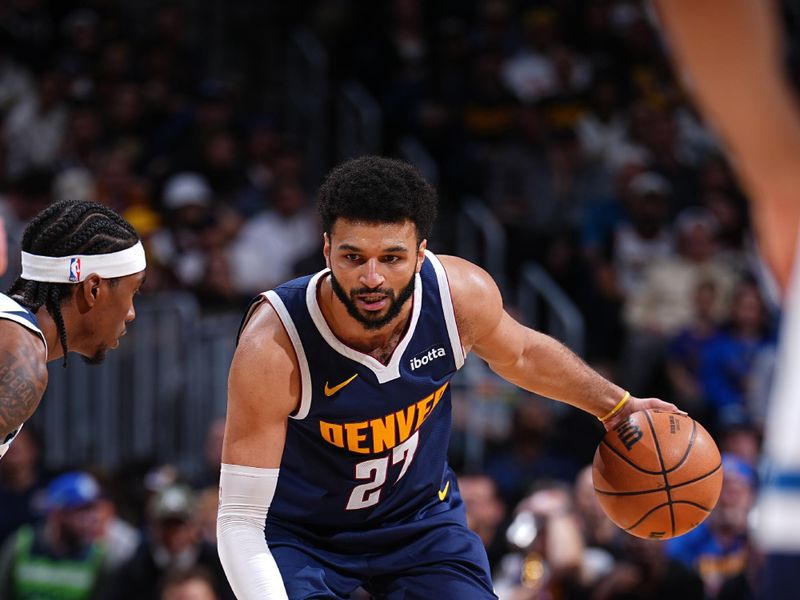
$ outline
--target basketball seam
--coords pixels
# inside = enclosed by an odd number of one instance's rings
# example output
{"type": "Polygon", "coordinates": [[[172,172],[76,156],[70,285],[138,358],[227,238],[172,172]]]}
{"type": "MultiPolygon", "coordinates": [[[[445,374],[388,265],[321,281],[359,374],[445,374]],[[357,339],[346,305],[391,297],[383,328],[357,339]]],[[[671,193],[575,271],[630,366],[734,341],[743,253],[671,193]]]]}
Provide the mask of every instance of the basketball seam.
{"type": "Polygon", "coordinates": [[[623,530],[630,531],[639,525],[655,511],[671,504],[687,504],[700,509],[706,512],[710,512],[711,510],[695,502],[684,500],[677,500],[673,501],[669,501],[658,505],[652,508],[648,511],[635,523],[623,530]]]}
{"type": "Polygon", "coordinates": [[[696,421],[692,420],[692,430],[687,448],[683,456],[679,462],[672,468],[664,472],[671,473],[677,470],[681,466],[685,463],[693,446],[696,436],[696,421]]]}
{"type": "MultiPolygon", "coordinates": [[[[636,491],[615,492],[611,491],[602,490],[595,487],[594,491],[599,494],[613,496],[625,496],[642,495],[650,493],[665,491],[665,488],[655,488],[646,490],[636,491]]],[[[690,480],[676,484],[671,485],[671,489],[679,488],[702,480],[716,473],[721,467],[721,463],[710,471],[702,475],[690,480]]]]}
{"type": "Polygon", "coordinates": [[[661,454],[659,440],[648,411],[644,411],[644,414],[649,426],[656,447],[656,451],[661,467],[661,474],[664,480],[667,496],[672,530],[671,535],[675,536],[675,518],[670,490],[670,485],[668,480],[663,458],[661,454]]]}
{"type": "Polygon", "coordinates": [[[618,450],[611,445],[604,439],[600,442],[607,447],[613,452],[620,458],[627,463],[632,467],[641,472],[646,474],[653,475],[663,475],[662,471],[653,471],[645,469],[639,466],[633,462],[625,456],[618,450]]]}

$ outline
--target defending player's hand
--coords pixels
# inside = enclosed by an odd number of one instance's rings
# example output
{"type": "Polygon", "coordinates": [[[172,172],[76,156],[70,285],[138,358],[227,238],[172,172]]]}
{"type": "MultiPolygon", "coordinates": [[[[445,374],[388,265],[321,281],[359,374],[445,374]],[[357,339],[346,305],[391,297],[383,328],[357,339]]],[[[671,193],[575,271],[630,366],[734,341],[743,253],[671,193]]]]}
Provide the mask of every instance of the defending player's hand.
{"type": "Polygon", "coordinates": [[[602,423],[607,430],[611,430],[629,417],[632,413],[648,409],[653,409],[665,412],[688,414],[679,409],[676,405],[661,400],[657,398],[639,398],[632,395],[629,399],[616,415],[602,423]]]}

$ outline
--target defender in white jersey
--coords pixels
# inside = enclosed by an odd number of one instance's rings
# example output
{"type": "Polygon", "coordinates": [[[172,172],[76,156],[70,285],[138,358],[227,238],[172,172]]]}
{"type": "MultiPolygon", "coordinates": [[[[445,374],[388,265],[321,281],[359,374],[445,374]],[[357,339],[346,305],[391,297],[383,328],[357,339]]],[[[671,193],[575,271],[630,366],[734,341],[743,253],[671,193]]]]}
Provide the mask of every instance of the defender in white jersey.
{"type": "Polygon", "coordinates": [[[46,362],[66,356],[70,349],[94,364],[101,362],[107,350],[116,347],[127,323],[134,319],[133,297],[144,281],[145,257],[143,248],[134,228],[111,209],[93,202],[60,201],[51,205],[34,218],[25,231],[22,242],[22,273],[6,294],[0,294],[0,458],[5,453],[21,427],[38,406],[47,384],[46,362]]]}
{"type": "Polygon", "coordinates": [[[777,600],[798,598],[796,578],[800,568],[800,363],[800,260],[797,256],[800,221],[800,118],[795,92],[789,84],[783,65],[780,25],[775,9],[779,3],[763,0],[658,0],[656,5],[676,62],[706,119],[717,129],[751,198],[752,213],[760,247],[782,291],[784,316],[781,330],[778,365],[769,405],[764,448],[766,466],[755,519],[757,544],[768,554],[764,570],[757,584],[759,598],[777,600]]]}

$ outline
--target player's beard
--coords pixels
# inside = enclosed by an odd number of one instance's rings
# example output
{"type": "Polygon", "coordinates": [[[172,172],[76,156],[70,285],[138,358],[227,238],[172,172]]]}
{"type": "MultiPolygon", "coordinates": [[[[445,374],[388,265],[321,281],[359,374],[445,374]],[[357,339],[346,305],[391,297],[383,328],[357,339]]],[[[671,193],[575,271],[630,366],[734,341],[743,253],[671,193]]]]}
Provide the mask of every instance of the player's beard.
{"type": "Polygon", "coordinates": [[[94,354],[90,356],[81,356],[83,362],[89,365],[98,365],[102,364],[105,360],[108,349],[105,347],[100,347],[94,354]]]}
{"type": "Polygon", "coordinates": [[[367,330],[378,330],[390,323],[398,316],[403,306],[413,294],[415,287],[416,273],[412,274],[408,284],[403,287],[399,294],[395,297],[394,290],[382,288],[372,289],[364,287],[352,290],[348,293],[339,283],[331,270],[330,276],[332,288],[337,297],[344,305],[349,315],[356,320],[367,330]],[[364,294],[380,294],[385,296],[390,303],[383,316],[373,315],[360,311],[356,304],[356,296],[364,294]]]}

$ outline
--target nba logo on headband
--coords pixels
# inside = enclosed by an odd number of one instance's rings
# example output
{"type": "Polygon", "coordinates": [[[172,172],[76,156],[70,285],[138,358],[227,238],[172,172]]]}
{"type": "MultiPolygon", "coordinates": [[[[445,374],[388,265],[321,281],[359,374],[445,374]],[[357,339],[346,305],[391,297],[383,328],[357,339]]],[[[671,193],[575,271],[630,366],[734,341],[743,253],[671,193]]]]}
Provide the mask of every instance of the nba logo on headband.
{"type": "Polygon", "coordinates": [[[79,258],[70,258],[69,273],[69,282],[76,283],[80,281],[80,273],[81,267],[80,263],[81,259],[79,258]]]}

